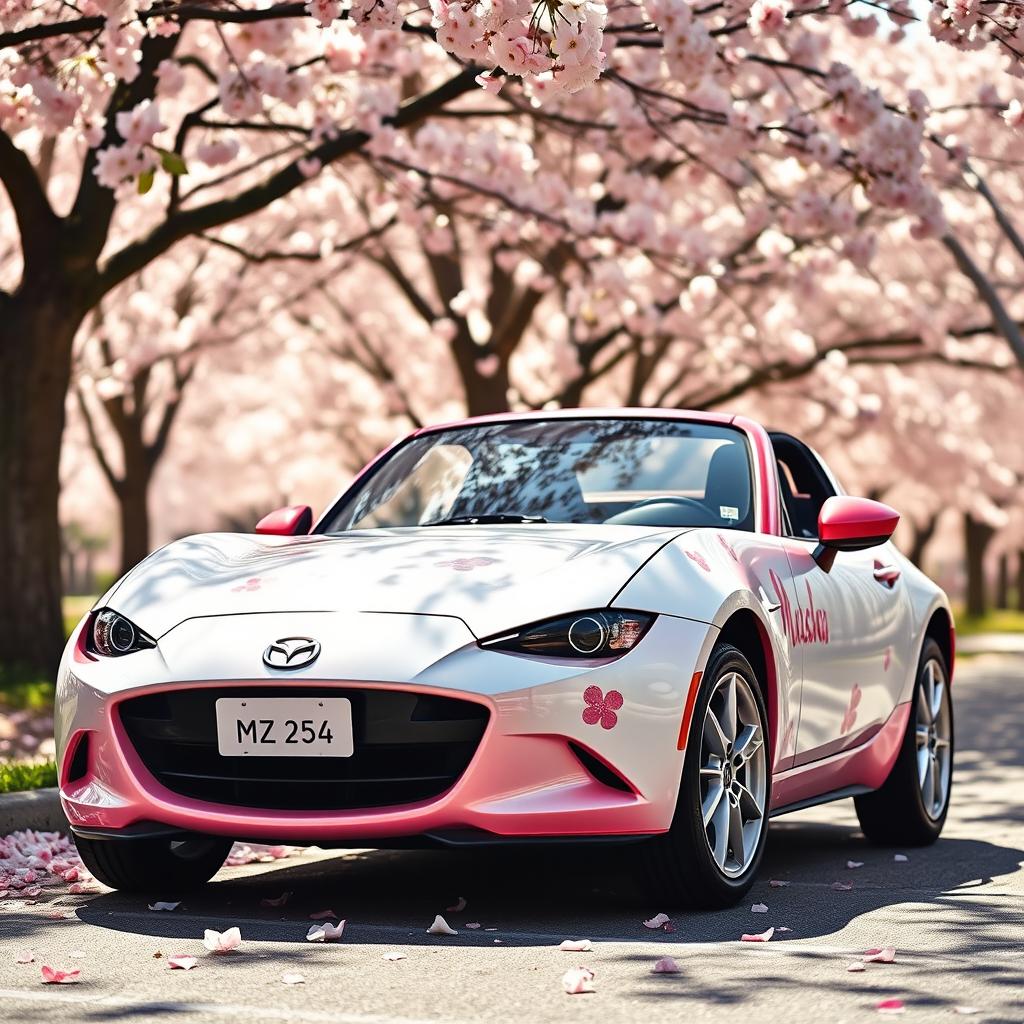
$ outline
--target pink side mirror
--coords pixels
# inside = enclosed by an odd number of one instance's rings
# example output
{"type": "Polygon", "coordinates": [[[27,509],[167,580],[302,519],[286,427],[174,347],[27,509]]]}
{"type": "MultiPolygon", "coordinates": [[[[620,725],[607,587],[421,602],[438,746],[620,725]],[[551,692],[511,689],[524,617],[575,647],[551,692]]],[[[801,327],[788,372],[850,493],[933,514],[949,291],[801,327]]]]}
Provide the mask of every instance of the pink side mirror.
{"type": "Polygon", "coordinates": [[[821,507],[818,521],[820,545],[814,555],[820,566],[827,571],[830,567],[836,551],[852,551],[870,548],[883,543],[890,539],[900,519],[899,513],[886,504],[865,498],[845,496],[834,496],[827,499],[821,507]]]}
{"type": "Polygon", "coordinates": [[[255,528],[255,534],[282,536],[297,536],[309,534],[313,524],[312,508],[308,505],[284,506],[263,517],[257,524],[255,528]]]}

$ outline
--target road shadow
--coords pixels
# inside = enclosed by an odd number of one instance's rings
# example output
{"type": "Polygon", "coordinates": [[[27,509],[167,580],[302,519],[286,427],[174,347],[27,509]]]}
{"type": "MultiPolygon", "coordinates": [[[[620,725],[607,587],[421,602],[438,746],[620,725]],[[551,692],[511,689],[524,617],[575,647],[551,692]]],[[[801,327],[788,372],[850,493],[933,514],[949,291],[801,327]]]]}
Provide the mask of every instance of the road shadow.
{"type": "Polygon", "coordinates": [[[113,893],[93,897],[76,909],[77,919],[98,927],[158,936],[196,935],[196,917],[217,928],[244,919],[250,932],[274,941],[303,942],[312,913],[329,909],[349,921],[345,939],[364,943],[437,943],[425,930],[438,912],[460,931],[460,944],[550,945],[552,935],[644,941],[720,942],[772,925],[790,928],[774,941],[831,936],[859,916],[900,903],[901,927],[938,924],[941,904],[958,901],[947,941],[950,952],[1004,949],[1020,924],[1018,904],[996,898],[1003,888],[996,880],[1020,871],[1024,851],[978,840],[947,838],[927,849],[909,850],[907,863],[894,862],[894,851],[868,845],[854,826],[808,822],[774,822],[764,868],[749,897],[736,909],[673,914],[675,931],[667,933],[645,929],[640,922],[664,909],[639,883],[630,849],[532,847],[465,851],[363,851],[318,859],[301,856],[283,860],[255,875],[225,869],[212,884],[183,900],[182,908],[172,914],[147,912],[145,899],[113,893]],[[260,900],[278,897],[291,892],[285,907],[263,907],[260,900]],[[769,913],[752,919],[749,906],[757,901],[770,905],[769,913]],[[464,911],[448,911],[461,896],[467,901],[464,911]],[[847,869],[847,860],[863,861],[863,868],[847,869]],[[832,888],[837,883],[853,883],[851,891],[832,888]],[[771,887],[769,878],[790,883],[785,887],[771,887]],[[466,922],[480,922],[480,929],[465,929],[466,922]],[[965,896],[994,897],[969,901],[965,896]]]}

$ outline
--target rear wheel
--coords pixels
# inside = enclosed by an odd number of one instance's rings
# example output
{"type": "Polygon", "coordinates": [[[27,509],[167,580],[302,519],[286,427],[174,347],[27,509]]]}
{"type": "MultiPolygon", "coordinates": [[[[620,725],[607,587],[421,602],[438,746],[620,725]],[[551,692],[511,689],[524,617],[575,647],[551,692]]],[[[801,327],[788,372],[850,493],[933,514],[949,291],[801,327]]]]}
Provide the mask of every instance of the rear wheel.
{"type": "Polygon", "coordinates": [[[174,894],[197,888],[208,882],[223,864],[232,846],[232,840],[213,837],[195,837],[173,841],[169,839],[97,840],[76,837],[76,846],[85,866],[102,883],[112,888],[128,892],[174,894]]]}
{"type": "Polygon", "coordinates": [[[675,813],[668,833],[643,844],[646,872],[652,895],[673,905],[709,908],[728,906],[738,902],[749,891],[761,861],[767,829],[767,808],[770,790],[770,764],[767,743],[767,717],[762,693],[749,662],[738,649],[724,643],[714,650],[705,671],[689,728],[683,772],[675,813]]]}
{"type": "Polygon", "coordinates": [[[856,798],[855,805],[863,832],[870,841],[883,845],[926,845],[935,841],[941,833],[948,810],[951,791],[954,747],[953,717],[947,665],[941,649],[934,639],[927,638],[922,652],[910,715],[902,746],[888,778],[879,790],[856,798]]]}

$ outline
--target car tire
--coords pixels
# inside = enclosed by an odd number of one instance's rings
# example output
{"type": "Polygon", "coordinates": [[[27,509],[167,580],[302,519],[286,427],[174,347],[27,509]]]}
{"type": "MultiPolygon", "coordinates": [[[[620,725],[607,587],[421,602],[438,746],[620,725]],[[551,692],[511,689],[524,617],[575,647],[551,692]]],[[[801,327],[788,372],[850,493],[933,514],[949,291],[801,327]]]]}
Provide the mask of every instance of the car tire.
{"type": "MultiPolygon", "coordinates": [[[[756,876],[764,853],[771,786],[771,762],[764,695],[750,663],[737,648],[724,643],[714,649],[704,672],[689,724],[682,776],[674,815],[668,832],[642,844],[645,884],[659,907],[715,909],[734,905],[747,894],[756,876]],[[742,721],[755,726],[760,742],[759,765],[751,766],[758,750],[751,751],[751,761],[734,768],[737,755],[726,729],[725,759],[710,748],[716,744],[713,727],[705,725],[711,715],[724,716],[725,696],[722,688],[732,679],[737,688],[736,708],[742,704],[742,721]],[[742,815],[754,810],[749,798],[734,798],[734,786],[742,786],[745,780],[752,785],[755,805],[760,798],[756,835],[742,824],[742,815]],[[743,854],[737,858],[729,833],[733,820],[731,816],[740,807],[743,854]],[[719,785],[723,788],[706,827],[704,811],[711,806],[719,785]],[[721,850],[724,842],[724,864],[712,845],[721,850]],[[716,756],[720,775],[714,776],[716,756]],[[728,828],[719,829],[724,819],[728,828]]],[[[733,739],[743,734],[738,726],[733,728],[733,739]]]]}
{"type": "Polygon", "coordinates": [[[126,892],[176,894],[198,888],[210,880],[222,866],[232,846],[232,840],[213,837],[197,837],[178,841],[167,839],[97,840],[76,837],[76,846],[83,862],[92,875],[104,885],[126,892]]]}
{"type": "Polygon", "coordinates": [[[927,638],[922,649],[906,732],[895,762],[884,784],[878,790],[855,798],[855,807],[862,831],[868,840],[878,845],[923,846],[935,842],[941,833],[948,811],[952,787],[954,743],[953,718],[948,669],[943,651],[934,639],[927,638]],[[927,781],[929,768],[938,787],[934,792],[927,781]],[[935,685],[941,685],[941,692],[935,697],[935,685]],[[944,765],[940,760],[944,749],[947,761],[944,765]]]}

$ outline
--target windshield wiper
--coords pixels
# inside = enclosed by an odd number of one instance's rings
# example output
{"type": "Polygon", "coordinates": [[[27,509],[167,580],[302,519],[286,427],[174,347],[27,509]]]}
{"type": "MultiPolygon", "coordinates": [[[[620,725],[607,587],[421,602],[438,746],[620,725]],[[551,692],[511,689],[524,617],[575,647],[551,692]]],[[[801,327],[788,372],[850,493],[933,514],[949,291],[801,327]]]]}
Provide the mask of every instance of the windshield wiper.
{"type": "Polygon", "coordinates": [[[527,524],[544,523],[548,521],[542,516],[531,516],[509,513],[488,513],[488,514],[457,516],[431,522],[422,525],[431,526],[503,524],[507,523],[516,524],[527,524]]]}

